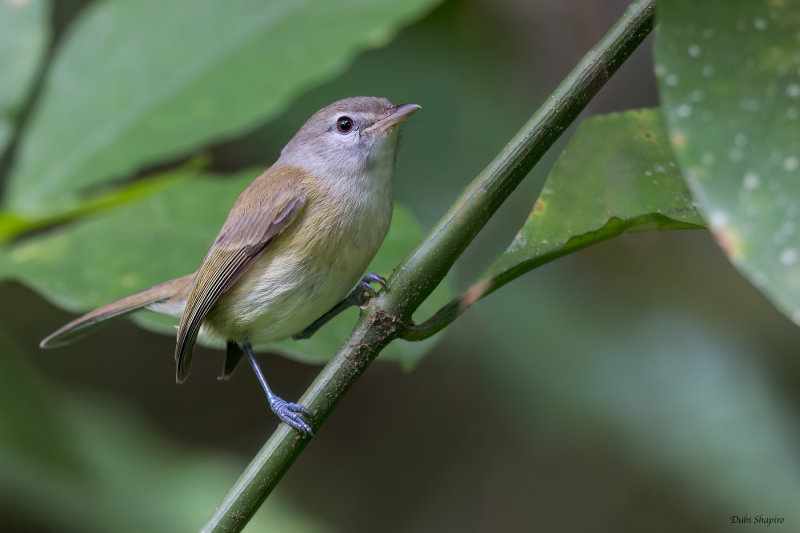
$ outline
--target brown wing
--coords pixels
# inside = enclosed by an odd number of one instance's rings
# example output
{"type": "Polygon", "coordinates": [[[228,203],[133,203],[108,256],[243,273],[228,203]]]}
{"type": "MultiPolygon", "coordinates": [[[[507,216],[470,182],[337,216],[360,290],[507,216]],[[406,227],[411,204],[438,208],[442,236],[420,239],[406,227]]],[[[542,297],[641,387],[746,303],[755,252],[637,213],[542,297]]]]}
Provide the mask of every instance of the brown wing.
{"type": "Polygon", "coordinates": [[[188,377],[192,351],[202,322],[223,293],[229,289],[264,251],[267,246],[300,212],[305,202],[305,196],[302,189],[302,171],[286,167],[272,167],[253,182],[241,195],[232,209],[216,240],[204,259],[194,278],[179,326],[175,356],[176,362],[176,379],[179,384],[188,377]]]}

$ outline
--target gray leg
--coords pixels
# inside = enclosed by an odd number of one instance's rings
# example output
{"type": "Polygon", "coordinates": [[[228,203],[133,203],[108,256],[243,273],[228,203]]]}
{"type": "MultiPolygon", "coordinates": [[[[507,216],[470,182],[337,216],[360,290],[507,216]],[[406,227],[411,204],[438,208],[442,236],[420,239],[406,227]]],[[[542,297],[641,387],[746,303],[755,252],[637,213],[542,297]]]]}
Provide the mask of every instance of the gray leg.
{"type": "Polygon", "coordinates": [[[303,419],[303,415],[311,418],[311,414],[306,408],[299,404],[287,402],[275,394],[269,386],[261,370],[256,361],[252,348],[249,343],[242,343],[241,346],[247,356],[250,363],[259,381],[267,396],[270,408],[279,418],[282,421],[299,432],[303,437],[308,436],[313,436],[313,431],[310,425],[303,419]]]}

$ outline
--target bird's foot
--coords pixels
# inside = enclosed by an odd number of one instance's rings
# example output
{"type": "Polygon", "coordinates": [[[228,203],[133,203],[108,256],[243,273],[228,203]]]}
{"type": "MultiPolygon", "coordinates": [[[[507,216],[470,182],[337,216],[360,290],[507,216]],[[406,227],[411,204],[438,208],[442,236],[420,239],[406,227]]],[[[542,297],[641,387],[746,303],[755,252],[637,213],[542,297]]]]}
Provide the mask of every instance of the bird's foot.
{"type": "Polygon", "coordinates": [[[360,281],[353,293],[355,304],[361,307],[365,306],[373,298],[379,293],[372,285],[373,283],[379,285],[381,289],[387,289],[387,281],[384,277],[374,273],[369,273],[360,281]]]}
{"type": "Polygon", "coordinates": [[[277,415],[280,420],[299,432],[304,437],[309,436],[314,437],[313,430],[303,417],[304,416],[311,418],[311,414],[305,407],[300,404],[287,402],[279,397],[273,396],[270,402],[270,409],[277,415]]]}
{"type": "Polygon", "coordinates": [[[372,285],[373,283],[379,285],[381,289],[386,289],[386,279],[378,274],[370,273],[365,276],[347,297],[301,332],[293,336],[294,339],[303,339],[311,337],[316,331],[330,320],[346,309],[352,306],[358,306],[363,308],[373,297],[377,296],[378,292],[372,285]]]}

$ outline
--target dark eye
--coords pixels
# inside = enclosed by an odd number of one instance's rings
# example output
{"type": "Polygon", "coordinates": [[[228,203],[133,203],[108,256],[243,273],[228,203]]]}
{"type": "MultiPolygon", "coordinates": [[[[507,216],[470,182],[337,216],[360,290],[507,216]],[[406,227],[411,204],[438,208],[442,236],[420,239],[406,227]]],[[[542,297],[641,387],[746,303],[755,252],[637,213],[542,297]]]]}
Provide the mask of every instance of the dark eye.
{"type": "Polygon", "coordinates": [[[350,132],[354,126],[354,122],[351,118],[346,116],[343,116],[337,119],[337,130],[341,133],[345,134],[350,132]]]}

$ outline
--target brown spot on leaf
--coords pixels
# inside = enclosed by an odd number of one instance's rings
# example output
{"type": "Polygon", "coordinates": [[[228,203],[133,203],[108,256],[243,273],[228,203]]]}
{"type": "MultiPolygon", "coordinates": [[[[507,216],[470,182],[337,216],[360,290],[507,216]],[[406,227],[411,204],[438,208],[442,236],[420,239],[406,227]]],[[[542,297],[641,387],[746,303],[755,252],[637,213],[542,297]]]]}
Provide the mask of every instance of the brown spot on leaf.
{"type": "Polygon", "coordinates": [[[686,143],[686,136],[680,132],[676,132],[670,139],[671,143],[673,147],[679,149],[684,147],[686,143]]]}
{"type": "Polygon", "coordinates": [[[713,234],[718,244],[731,259],[741,259],[743,252],[743,247],[740,236],[736,231],[729,227],[723,227],[713,231],[713,234]]]}
{"type": "Polygon", "coordinates": [[[470,306],[485,295],[491,284],[490,280],[486,279],[471,286],[461,297],[459,303],[459,312],[470,306]]]}

